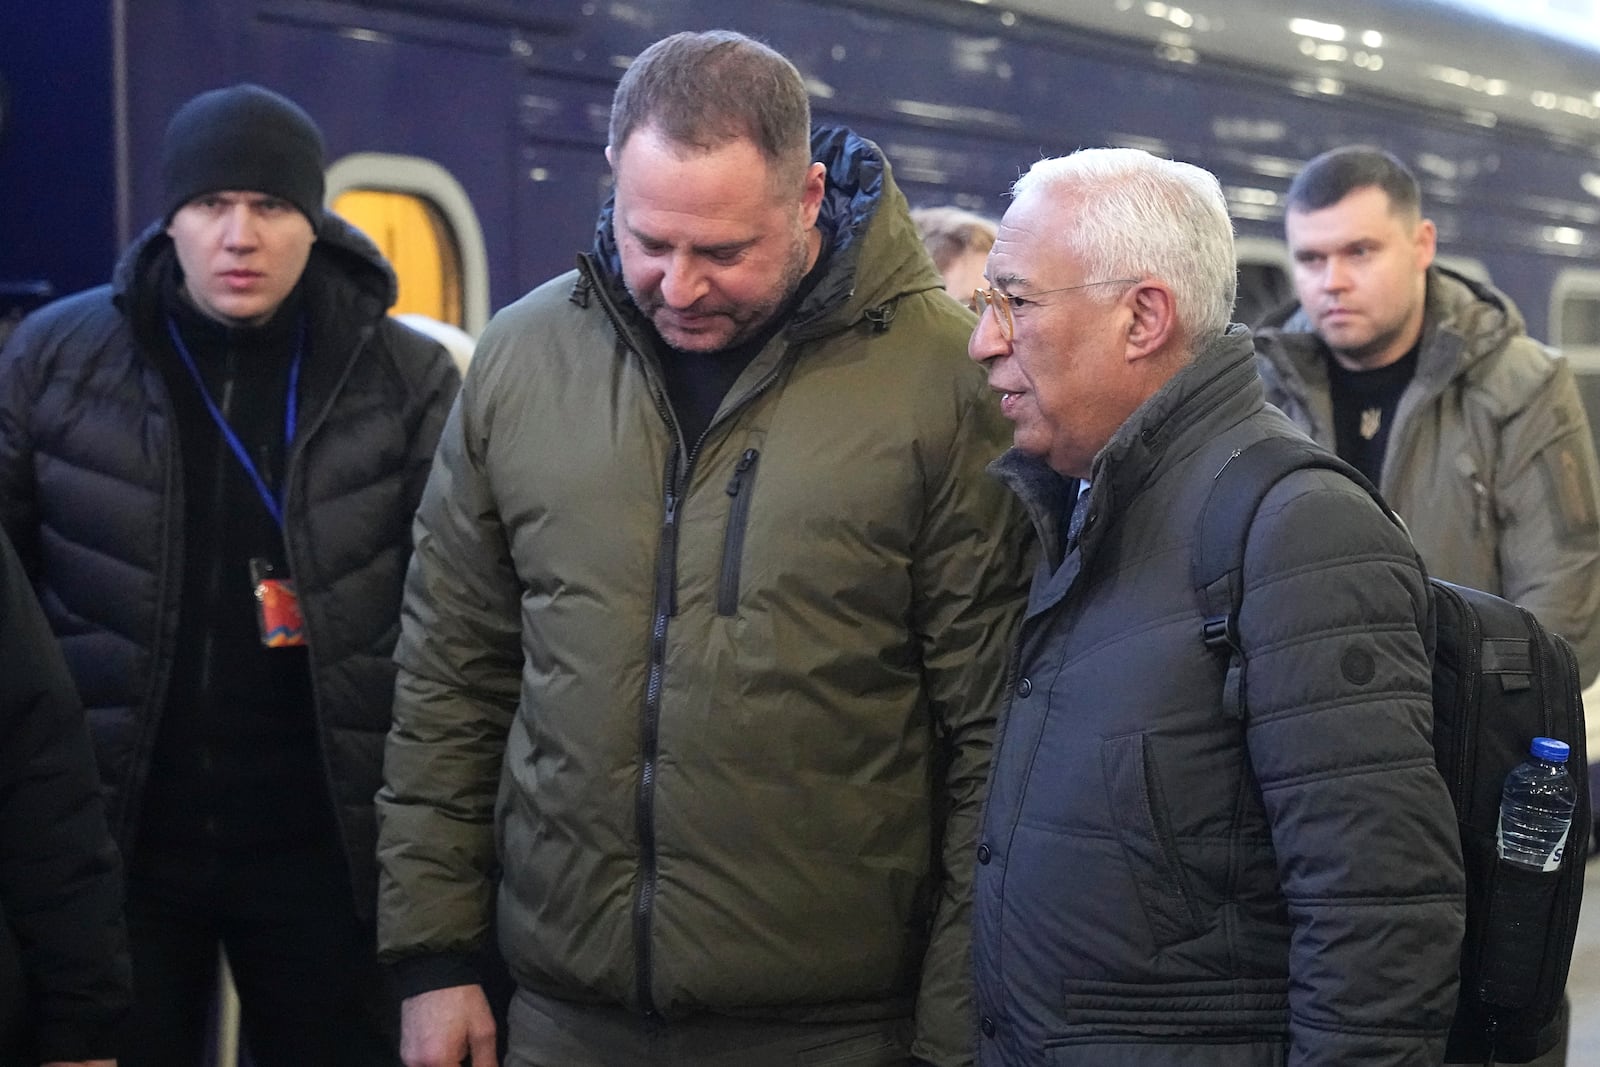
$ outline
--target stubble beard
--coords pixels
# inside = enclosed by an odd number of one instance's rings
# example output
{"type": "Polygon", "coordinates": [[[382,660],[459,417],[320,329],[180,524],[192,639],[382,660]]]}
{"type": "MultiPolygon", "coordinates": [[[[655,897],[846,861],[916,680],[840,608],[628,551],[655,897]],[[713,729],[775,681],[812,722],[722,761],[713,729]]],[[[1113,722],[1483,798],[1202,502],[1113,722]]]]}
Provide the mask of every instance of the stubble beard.
{"type": "Polygon", "coordinates": [[[790,301],[798,289],[808,270],[809,250],[806,231],[797,226],[791,244],[791,253],[779,283],[770,299],[754,305],[705,308],[700,313],[720,314],[732,322],[734,329],[728,338],[714,347],[702,348],[685,348],[673,343],[656,323],[656,314],[665,306],[658,289],[647,298],[625,281],[628,292],[636,307],[650,319],[658,334],[672,350],[703,354],[713,354],[730,350],[759,334],[790,301]]]}

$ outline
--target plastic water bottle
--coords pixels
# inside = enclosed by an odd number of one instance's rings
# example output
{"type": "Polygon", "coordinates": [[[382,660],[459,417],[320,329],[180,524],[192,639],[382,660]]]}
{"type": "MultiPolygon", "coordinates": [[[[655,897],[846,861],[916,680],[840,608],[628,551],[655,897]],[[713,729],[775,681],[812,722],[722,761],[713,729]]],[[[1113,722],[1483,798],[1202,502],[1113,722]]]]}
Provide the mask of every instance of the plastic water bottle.
{"type": "Polygon", "coordinates": [[[1498,833],[1498,852],[1500,857],[1518,866],[1537,871],[1553,871],[1559,869],[1575,806],[1575,789],[1566,767],[1570,752],[1569,744],[1552,738],[1538,737],[1531,742],[1530,758],[1512,770],[1504,785],[1498,833]]]}

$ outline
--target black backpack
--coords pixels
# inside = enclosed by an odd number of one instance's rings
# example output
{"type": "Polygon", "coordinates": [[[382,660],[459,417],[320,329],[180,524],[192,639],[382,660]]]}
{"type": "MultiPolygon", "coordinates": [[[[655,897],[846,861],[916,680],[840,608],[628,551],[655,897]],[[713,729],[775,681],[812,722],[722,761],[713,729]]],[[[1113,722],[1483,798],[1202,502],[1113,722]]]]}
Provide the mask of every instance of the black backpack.
{"type": "MultiPolygon", "coordinates": [[[[1585,852],[1592,817],[1582,706],[1575,657],[1565,640],[1547,631],[1529,612],[1493,594],[1430,578],[1437,627],[1433,669],[1433,742],[1436,761],[1456,809],[1466,873],[1466,931],[1462,948],[1460,996],[1446,1056],[1450,1060],[1525,1063],[1555,1047],[1565,1036],[1564,996],[1583,891],[1585,852]],[[1496,839],[1502,785],[1509,772],[1526,758],[1534,736],[1558,737],[1572,747],[1568,766],[1577,794],[1577,807],[1559,870],[1536,873],[1498,861],[1496,839]]],[[[1261,501],[1276,482],[1295,470],[1318,468],[1339,472],[1363,487],[1392,519],[1405,528],[1369,481],[1351,465],[1310,442],[1271,436],[1232,454],[1217,474],[1198,521],[1191,572],[1205,619],[1203,639],[1226,663],[1225,699],[1243,712],[1245,670],[1235,619],[1241,601],[1244,542],[1261,501]]]]}

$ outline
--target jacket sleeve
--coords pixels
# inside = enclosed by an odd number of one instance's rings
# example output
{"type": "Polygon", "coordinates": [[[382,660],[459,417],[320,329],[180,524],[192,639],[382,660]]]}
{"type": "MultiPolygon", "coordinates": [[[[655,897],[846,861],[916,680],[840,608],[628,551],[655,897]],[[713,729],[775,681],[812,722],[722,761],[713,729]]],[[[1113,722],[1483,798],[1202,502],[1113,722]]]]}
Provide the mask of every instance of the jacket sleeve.
{"type": "Polygon", "coordinates": [[[446,422],[414,526],[414,547],[403,600],[394,715],[385,750],[384,783],[376,798],[379,827],[378,941],[381,958],[400,967],[407,994],[463,981],[463,963],[485,940],[495,878],[494,805],[506,736],[517,705],[521,664],[519,587],[495,505],[485,459],[489,416],[476,409],[475,365],[446,422]],[[407,982],[404,971],[435,977],[407,982]]]}
{"type": "Polygon", "coordinates": [[[1008,447],[1010,432],[991,397],[977,388],[965,407],[941,480],[931,488],[930,507],[914,558],[915,620],[921,642],[925,685],[940,754],[935,769],[935,811],[943,820],[935,835],[936,902],[917,1004],[914,1055],[939,1067],[955,1067],[973,1062],[976,1023],[972,1002],[970,951],[973,867],[981,806],[989,772],[996,717],[1004,702],[1010,652],[1033,559],[1031,530],[1014,496],[986,473],[985,466],[1008,447]]]}
{"type": "Polygon", "coordinates": [[[27,1012],[32,1021],[39,1062],[112,1057],[114,1030],[131,999],[130,970],[123,917],[120,862],[106,822],[88,730],[70,675],[8,539],[0,535],[0,857],[1,954],[15,947],[28,990],[27,1012]]]}
{"type": "Polygon", "coordinates": [[[37,395],[34,370],[36,351],[45,343],[40,326],[43,315],[35,313],[15,330],[0,349],[0,524],[12,540],[14,549],[25,562],[25,570],[32,574],[36,554],[38,520],[29,422],[37,395]]]}
{"type": "Polygon", "coordinates": [[[1573,373],[1565,359],[1556,359],[1554,369],[1521,410],[1511,415],[1502,429],[1494,492],[1500,526],[1498,557],[1503,580],[1502,595],[1531,611],[1546,627],[1569,640],[1577,656],[1581,685],[1588,685],[1600,669],[1600,507],[1595,446],[1573,373]]]}
{"type": "Polygon", "coordinates": [[[1258,512],[1248,540],[1239,624],[1244,652],[1248,751],[1264,804],[1292,929],[1289,962],[1291,1067],[1327,1067],[1354,1063],[1382,1067],[1439,1063],[1455,1006],[1460,945],[1464,927],[1464,877],[1454,811],[1431,749],[1431,609],[1427,585],[1406,538],[1360,490],[1337,474],[1299,471],[1274,488],[1258,512]]]}

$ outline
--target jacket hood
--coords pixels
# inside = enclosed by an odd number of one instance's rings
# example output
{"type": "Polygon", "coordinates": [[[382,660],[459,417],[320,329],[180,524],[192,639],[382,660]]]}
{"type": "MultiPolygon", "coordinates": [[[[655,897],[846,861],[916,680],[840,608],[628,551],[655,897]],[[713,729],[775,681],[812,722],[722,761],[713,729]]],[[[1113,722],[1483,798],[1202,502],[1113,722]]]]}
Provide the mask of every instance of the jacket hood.
{"type": "MultiPolygon", "coordinates": [[[[909,215],[909,206],[894,181],[890,165],[876,144],[843,127],[817,126],[812,134],[812,156],[827,168],[826,186],[817,225],[823,236],[824,273],[791,318],[785,332],[793,339],[828,333],[867,317],[886,327],[893,317],[894,302],[903,295],[944,287],[909,215]]],[[[593,259],[601,279],[621,307],[632,308],[631,299],[627,298],[613,225],[615,207],[613,195],[602,208],[597,222],[593,259]]]]}
{"type": "MultiPolygon", "coordinates": [[[[1462,367],[1468,367],[1503,348],[1511,338],[1525,334],[1525,319],[1509,297],[1489,283],[1475,280],[1446,267],[1434,265],[1427,272],[1423,348],[1435,348],[1434,339],[1444,334],[1457,341],[1447,349],[1458,352],[1462,367]]],[[[1256,331],[1263,340],[1263,354],[1281,364],[1278,354],[1293,361],[1322,356],[1323,346],[1308,315],[1298,301],[1289,302],[1264,318],[1256,331]]]]}
{"type": "MultiPolygon", "coordinates": [[[[394,304],[398,294],[398,283],[392,269],[377,248],[365,234],[331,212],[324,211],[306,272],[326,270],[344,278],[365,297],[377,302],[380,315],[394,304]]],[[[113,297],[118,307],[135,320],[139,319],[147,301],[159,291],[155,283],[165,277],[169,266],[176,271],[176,256],[171,239],[160,221],[156,221],[137,237],[119,259],[112,276],[113,297]]]]}

